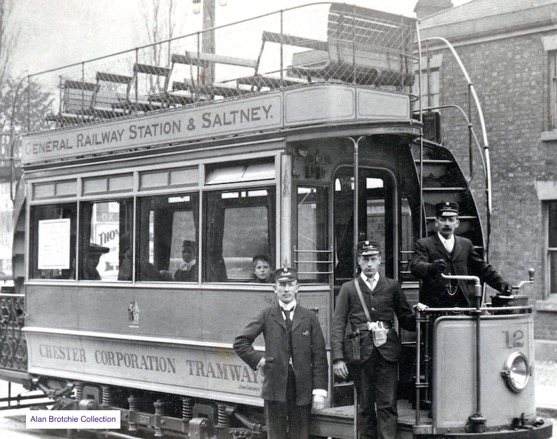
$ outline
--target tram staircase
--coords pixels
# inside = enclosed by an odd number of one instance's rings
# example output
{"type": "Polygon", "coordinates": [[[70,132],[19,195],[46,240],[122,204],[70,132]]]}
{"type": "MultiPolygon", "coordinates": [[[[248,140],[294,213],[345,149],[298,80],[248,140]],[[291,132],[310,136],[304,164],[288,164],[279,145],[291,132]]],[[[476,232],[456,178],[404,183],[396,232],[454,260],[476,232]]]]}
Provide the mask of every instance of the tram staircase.
{"type": "MultiPolygon", "coordinates": [[[[420,142],[413,143],[410,148],[418,180],[423,175],[421,195],[421,204],[424,217],[422,235],[429,235],[435,233],[435,204],[445,201],[458,202],[460,209],[460,227],[456,230],[458,234],[471,240],[479,253],[483,254],[484,247],[482,229],[478,211],[466,178],[452,153],[446,148],[440,145],[424,141],[423,150],[420,154],[420,142]]],[[[410,350],[403,353],[407,360],[401,360],[400,381],[398,409],[399,415],[399,431],[411,433],[415,424],[416,414],[414,404],[414,365],[413,360],[415,347],[413,333],[402,332],[403,345],[410,350]]],[[[347,433],[354,423],[354,405],[351,405],[350,392],[342,391],[351,388],[351,383],[338,383],[334,386],[338,392],[335,397],[339,406],[326,409],[313,416],[315,424],[328,424],[333,418],[336,428],[342,433],[337,437],[349,437],[347,433]]],[[[415,282],[410,273],[408,266],[411,254],[404,256],[401,271],[402,279],[413,279],[410,283],[415,282]]],[[[427,424],[432,422],[426,409],[422,414],[422,422],[427,424]]]]}
{"type": "Polygon", "coordinates": [[[456,231],[457,235],[470,239],[478,252],[483,256],[484,244],[482,226],[479,216],[478,210],[466,178],[452,153],[445,147],[424,141],[423,151],[420,155],[420,143],[415,143],[411,146],[411,150],[418,180],[423,172],[421,195],[421,203],[424,220],[422,233],[424,237],[435,233],[435,204],[442,202],[455,202],[459,204],[459,216],[460,224],[456,231]]]}

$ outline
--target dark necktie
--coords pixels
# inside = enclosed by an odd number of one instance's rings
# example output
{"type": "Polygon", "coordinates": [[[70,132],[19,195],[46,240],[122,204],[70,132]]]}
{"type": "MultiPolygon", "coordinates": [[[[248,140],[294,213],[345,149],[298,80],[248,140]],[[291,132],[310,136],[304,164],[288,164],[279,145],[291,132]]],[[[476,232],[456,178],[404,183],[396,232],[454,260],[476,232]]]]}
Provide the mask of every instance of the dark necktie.
{"type": "Polygon", "coordinates": [[[285,316],[285,320],[287,329],[290,333],[292,326],[292,321],[290,317],[290,315],[294,310],[294,308],[293,308],[289,310],[283,308],[282,310],[285,316]]]}
{"type": "Polygon", "coordinates": [[[289,357],[292,358],[292,350],[293,352],[292,343],[292,321],[289,314],[293,313],[294,309],[295,308],[293,308],[289,310],[282,308],[282,312],[284,313],[287,332],[288,334],[288,349],[289,357]]]}

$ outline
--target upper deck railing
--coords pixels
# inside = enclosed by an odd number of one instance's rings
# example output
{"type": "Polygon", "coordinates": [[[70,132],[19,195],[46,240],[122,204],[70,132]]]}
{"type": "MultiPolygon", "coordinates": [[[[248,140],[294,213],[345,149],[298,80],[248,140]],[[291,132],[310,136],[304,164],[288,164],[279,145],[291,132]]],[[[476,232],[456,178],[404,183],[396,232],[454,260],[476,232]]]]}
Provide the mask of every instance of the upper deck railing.
{"type": "MultiPolygon", "coordinates": [[[[414,53],[415,19],[354,6],[327,2],[288,9],[232,24],[218,27],[107,56],[38,73],[26,78],[56,97],[51,113],[42,118],[39,131],[57,129],[189,106],[206,105],[211,102],[238,98],[283,88],[321,82],[345,83],[408,94],[413,86],[416,63],[414,53]]],[[[19,105],[30,106],[29,100],[22,96],[19,105]]]]}

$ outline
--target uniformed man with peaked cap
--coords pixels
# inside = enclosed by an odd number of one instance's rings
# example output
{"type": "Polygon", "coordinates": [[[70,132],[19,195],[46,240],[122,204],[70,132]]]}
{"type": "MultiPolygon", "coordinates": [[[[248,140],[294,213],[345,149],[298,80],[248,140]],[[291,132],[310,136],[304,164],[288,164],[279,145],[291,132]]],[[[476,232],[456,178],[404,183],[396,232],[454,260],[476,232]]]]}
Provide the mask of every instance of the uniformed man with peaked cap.
{"type": "Polygon", "coordinates": [[[398,416],[397,407],[398,364],[402,351],[402,347],[393,323],[395,314],[402,328],[411,331],[415,330],[415,317],[398,282],[378,274],[381,263],[381,244],[376,241],[367,240],[357,243],[358,261],[361,272],[355,279],[343,284],[336,303],[331,336],[333,367],[334,373],[341,378],[346,379],[351,371],[358,395],[358,419],[360,438],[368,438],[391,439],[396,437],[398,416]],[[359,332],[361,357],[359,363],[347,365],[344,357],[343,344],[347,323],[354,332],[359,332]],[[369,315],[369,321],[364,310],[364,303],[369,315]]]}
{"type": "Polygon", "coordinates": [[[274,271],[275,280],[274,289],[278,300],[276,304],[259,312],[235,339],[234,344],[235,352],[253,369],[258,371],[263,381],[261,396],[264,400],[268,439],[308,439],[311,408],[319,410],[324,408],[328,385],[328,366],[325,343],[320,324],[316,314],[297,303],[298,281],[297,269],[285,267],[274,271]],[[265,353],[253,349],[253,343],[260,334],[264,335],[265,353]]]}
{"type": "Polygon", "coordinates": [[[421,280],[420,297],[420,302],[428,306],[437,308],[458,307],[475,307],[474,288],[469,282],[464,281],[452,282],[442,278],[441,274],[466,275],[473,275],[478,277],[500,293],[510,294],[511,287],[494,268],[483,260],[469,239],[455,235],[455,231],[459,225],[459,205],[455,202],[445,201],[435,205],[436,215],[435,225],[437,232],[431,236],[417,241],[410,264],[411,273],[421,280]]]}

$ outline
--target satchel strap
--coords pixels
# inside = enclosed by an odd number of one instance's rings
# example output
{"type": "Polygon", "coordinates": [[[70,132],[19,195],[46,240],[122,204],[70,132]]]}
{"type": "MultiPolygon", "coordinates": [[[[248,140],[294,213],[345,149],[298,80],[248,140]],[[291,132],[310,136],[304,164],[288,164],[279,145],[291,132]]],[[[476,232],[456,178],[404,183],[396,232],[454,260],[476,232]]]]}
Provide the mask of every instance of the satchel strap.
{"type": "Polygon", "coordinates": [[[365,303],[361,289],[359,285],[358,278],[354,279],[355,286],[365,314],[368,321],[369,322],[371,322],[370,314],[369,313],[366,303],[365,303]]]}

